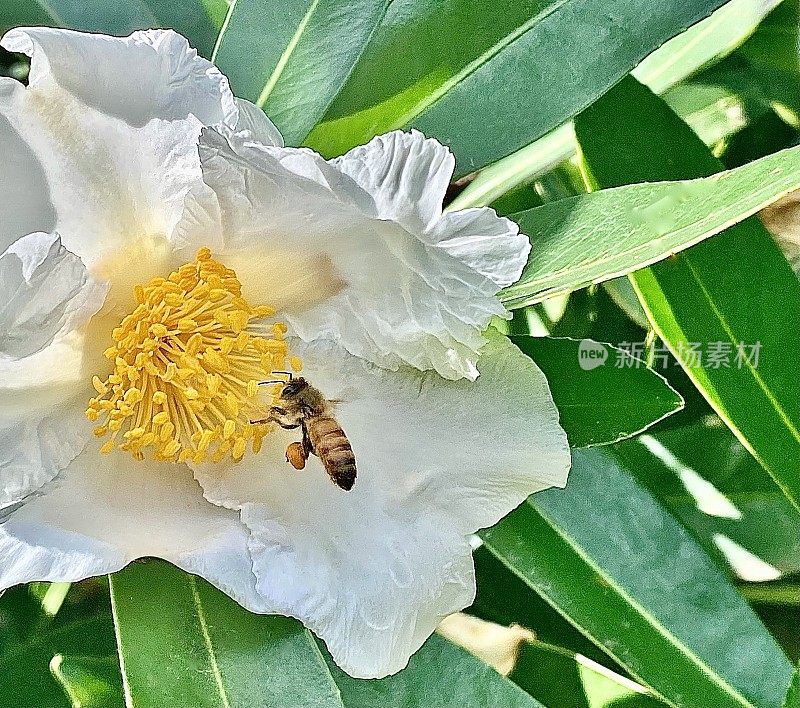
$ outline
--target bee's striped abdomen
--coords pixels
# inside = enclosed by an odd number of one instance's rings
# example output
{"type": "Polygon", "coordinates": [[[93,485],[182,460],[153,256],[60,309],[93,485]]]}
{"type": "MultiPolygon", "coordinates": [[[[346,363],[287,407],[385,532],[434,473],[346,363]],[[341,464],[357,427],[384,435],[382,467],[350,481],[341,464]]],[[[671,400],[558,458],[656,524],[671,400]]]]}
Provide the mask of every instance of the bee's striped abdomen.
{"type": "Polygon", "coordinates": [[[356,477],[356,467],[355,456],[349,441],[342,428],[333,417],[323,415],[308,419],[306,423],[309,438],[312,445],[312,451],[319,457],[332,481],[341,488],[348,491],[353,487],[356,477]]]}

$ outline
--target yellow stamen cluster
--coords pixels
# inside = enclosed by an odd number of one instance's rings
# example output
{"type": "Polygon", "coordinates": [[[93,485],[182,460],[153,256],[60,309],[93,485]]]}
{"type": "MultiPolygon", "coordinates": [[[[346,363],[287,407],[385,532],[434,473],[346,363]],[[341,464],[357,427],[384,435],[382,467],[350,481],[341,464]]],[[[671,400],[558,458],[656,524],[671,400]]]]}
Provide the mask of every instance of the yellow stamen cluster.
{"type": "MultiPolygon", "coordinates": [[[[114,371],[104,382],[96,375],[91,382],[99,395],[90,401],[86,414],[89,420],[99,422],[94,432],[99,437],[111,436],[101,449],[105,453],[117,447],[143,460],[145,448],[153,448],[153,459],[177,462],[220,461],[227,456],[240,461],[249,445],[257,453],[268,426],[251,424],[251,420],[264,418],[266,406],[258,402],[258,383],[284,367],[287,358],[286,327],[283,323],[267,325],[259,321],[275,313],[267,306],[251,307],[241,296],[241,285],[234,272],[211,258],[210,250],[201,248],[194,263],[185,264],[166,278],[155,278],[147,286],[135,286],[136,307],[112,332],[114,344],[104,354],[114,365],[114,371]]],[[[301,366],[296,357],[290,357],[293,367],[301,366]]]]}

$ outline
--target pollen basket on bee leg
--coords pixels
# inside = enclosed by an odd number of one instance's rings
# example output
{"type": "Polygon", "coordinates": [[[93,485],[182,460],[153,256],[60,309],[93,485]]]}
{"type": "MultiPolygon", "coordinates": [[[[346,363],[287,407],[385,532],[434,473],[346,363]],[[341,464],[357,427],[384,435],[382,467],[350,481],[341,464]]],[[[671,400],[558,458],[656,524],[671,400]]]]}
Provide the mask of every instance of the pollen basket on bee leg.
{"type": "Polygon", "coordinates": [[[92,383],[98,395],[90,400],[86,415],[89,420],[98,423],[94,433],[99,437],[109,437],[101,449],[103,453],[118,448],[142,460],[149,451],[154,459],[174,462],[240,460],[249,447],[257,454],[270,424],[251,425],[251,420],[265,418],[270,405],[259,400],[259,383],[288,366],[297,371],[302,365],[297,357],[289,356],[285,323],[263,321],[276,313],[268,306],[252,306],[242,297],[241,286],[235,272],[212,258],[209,249],[200,249],[194,262],[185,264],[164,278],[158,277],[134,289],[137,306],[112,332],[113,344],[103,353],[113,364],[113,372],[104,379],[94,375],[92,383]]]}

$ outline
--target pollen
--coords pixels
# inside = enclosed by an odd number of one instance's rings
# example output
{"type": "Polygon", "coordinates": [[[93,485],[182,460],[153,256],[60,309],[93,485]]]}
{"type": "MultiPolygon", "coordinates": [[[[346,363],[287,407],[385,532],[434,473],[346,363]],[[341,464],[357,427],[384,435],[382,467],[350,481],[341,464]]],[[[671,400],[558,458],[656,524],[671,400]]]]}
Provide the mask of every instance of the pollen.
{"type": "Polygon", "coordinates": [[[287,359],[293,370],[299,370],[299,358],[289,355],[285,324],[266,320],[276,313],[270,306],[252,306],[241,296],[241,285],[234,272],[212,258],[209,249],[200,249],[194,262],[185,264],[165,278],[156,278],[134,288],[137,306],[112,332],[113,344],[103,353],[113,364],[113,372],[105,380],[93,375],[91,383],[98,395],[90,400],[86,415],[89,420],[98,423],[94,430],[98,437],[110,436],[100,449],[104,454],[119,448],[141,461],[148,453],[153,459],[171,462],[241,460],[248,448],[257,453],[270,426],[250,422],[264,419],[269,404],[259,400],[259,382],[283,372],[287,359]]]}

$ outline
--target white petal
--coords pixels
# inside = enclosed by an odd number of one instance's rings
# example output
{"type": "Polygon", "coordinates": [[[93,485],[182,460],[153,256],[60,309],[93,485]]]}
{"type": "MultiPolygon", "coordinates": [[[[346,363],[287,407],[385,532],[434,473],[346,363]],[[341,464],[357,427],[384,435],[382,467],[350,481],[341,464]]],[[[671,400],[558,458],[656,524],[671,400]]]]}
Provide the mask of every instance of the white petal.
{"type": "Polygon", "coordinates": [[[349,177],[307,150],[258,147],[232,138],[230,143],[212,131],[205,131],[199,145],[205,179],[219,198],[225,239],[224,260],[237,272],[250,298],[284,309],[295,333],[306,341],[322,338],[335,340],[353,354],[393,370],[406,363],[420,369],[434,369],[446,378],[475,377],[478,353],[485,342],[481,332],[493,316],[507,314],[495,296],[501,286],[518,276],[530,247],[512,223],[487,210],[472,210],[464,216],[448,215],[423,234],[413,234],[396,222],[381,218],[378,203],[349,177]]]}
{"type": "Polygon", "coordinates": [[[82,325],[101,308],[107,289],[106,285],[92,279],[80,259],[62,246],[59,234],[34,233],[19,239],[0,256],[0,357],[21,358],[40,351],[57,337],[82,325]]]}
{"type": "Polygon", "coordinates": [[[332,164],[355,180],[372,198],[379,218],[395,221],[424,241],[437,244],[458,260],[487,278],[486,294],[495,295],[498,289],[490,286],[506,287],[518,280],[530,250],[529,238],[521,234],[515,222],[498,216],[491,208],[474,208],[442,215],[442,204],[454,167],[454,159],[449,149],[434,139],[427,139],[418,131],[407,132],[395,131],[375,138],[366,145],[355,148],[343,156],[332,160],[332,164]]]}
{"type": "Polygon", "coordinates": [[[338,664],[355,677],[377,677],[400,670],[444,616],[469,604],[475,590],[468,534],[496,522],[534,491],[565,483],[571,458],[543,373],[506,339],[491,341],[479,363],[481,375],[476,382],[444,380],[434,374],[405,369],[392,373],[363,362],[324,342],[296,347],[305,363],[304,373],[329,399],[341,399],[336,415],[353,446],[359,474],[352,492],[344,492],[331,484],[318,458],[312,457],[303,471],[297,472],[284,461],[285,445],[299,438],[295,431],[277,431],[267,436],[261,454],[229,467],[206,466],[195,471],[210,501],[239,510],[252,535],[251,550],[259,591],[274,610],[298,617],[325,640],[338,664]]]}
{"type": "Polygon", "coordinates": [[[106,288],[89,277],[82,261],[62,247],[57,234],[32,234],[17,241],[0,258],[0,511],[18,502],[50,481],[78,455],[85,444],[89,428],[82,412],[91,390],[84,372],[85,334],[79,327],[102,306],[106,288]]]}
{"type": "Polygon", "coordinates": [[[267,116],[262,109],[249,101],[236,98],[236,103],[239,113],[238,120],[233,131],[247,140],[269,146],[284,147],[283,137],[278,129],[267,116]]]}
{"type": "Polygon", "coordinates": [[[58,338],[40,351],[20,359],[0,358],[0,518],[4,510],[40,488],[52,479],[78,455],[85,444],[89,430],[83,412],[92,390],[83,371],[85,349],[83,336],[77,331],[58,338]]]}
{"type": "Polygon", "coordinates": [[[181,120],[191,113],[207,126],[223,122],[234,126],[239,115],[226,78],[212,63],[198,56],[183,37],[172,31],[156,30],[138,31],[125,38],[42,27],[12,29],[2,39],[1,45],[9,51],[23,53],[31,57],[31,68],[28,80],[31,87],[37,88],[41,85],[49,90],[53,81],[84,104],[105,114],[119,118],[133,126],[142,126],[152,119],[181,120]]]}
{"type": "Polygon", "coordinates": [[[17,503],[55,478],[81,451],[86,443],[88,430],[81,403],[86,404],[83,398],[69,402],[52,395],[45,397],[29,392],[15,398],[8,390],[1,390],[0,397],[4,405],[0,417],[0,511],[17,503]]]}
{"type": "MultiPolygon", "coordinates": [[[[137,239],[170,239],[182,213],[184,201],[192,190],[204,190],[195,144],[202,125],[224,123],[234,128],[240,115],[224,76],[207,61],[199,58],[184,39],[172,32],[148,31],[121,38],[44,28],[14,29],[1,40],[4,47],[32,55],[30,85],[26,88],[11,79],[0,80],[0,112],[34,155],[48,183],[49,200],[56,215],[55,226],[67,247],[92,268],[104,258],[114,258],[121,247],[137,239]]],[[[22,232],[8,235],[13,239],[42,227],[36,221],[28,227],[13,223],[22,232]]]]}
{"type": "Polygon", "coordinates": [[[190,471],[184,466],[146,461],[138,462],[123,452],[101,455],[98,441],[93,440],[59,476],[12,514],[0,528],[6,547],[0,546],[0,589],[16,583],[38,580],[73,580],[117,570],[136,558],[150,556],[163,558],[202,576],[252,610],[263,611],[264,606],[255,593],[254,579],[246,546],[246,532],[234,514],[206,502],[190,471]]]}
{"type": "MultiPolygon", "coordinates": [[[[56,218],[43,168],[30,148],[0,111],[0,187],[0,192],[3,196],[3,204],[0,210],[0,251],[4,250],[19,237],[32,232],[53,230],[56,218]]],[[[0,106],[6,87],[0,79],[0,106]]],[[[17,82],[9,82],[15,87],[17,82]]]]}
{"type": "MultiPolygon", "coordinates": [[[[245,505],[241,516],[252,532],[250,545],[258,591],[277,612],[298,618],[324,640],[339,667],[356,678],[379,678],[400,671],[446,615],[471,604],[476,590],[470,544],[449,529],[440,529],[436,518],[394,519],[363,504],[353,505],[338,527],[324,522],[298,523],[282,514],[276,518],[265,505],[245,505]],[[324,538],[334,530],[334,538],[324,538]]],[[[315,514],[326,513],[314,505],[315,514]]]]}
{"type": "Polygon", "coordinates": [[[520,234],[518,225],[510,220],[500,217],[491,208],[473,208],[445,214],[434,226],[429,236],[441,249],[485,278],[483,294],[487,298],[496,295],[499,289],[509,286],[518,280],[527,261],[531,248],[530,241],[524,234],[520,234]]]}
{"type": "Polygon", "coordinates": [[[451,152],[436,140],[426,138],[417,131],[409,132],[395,131],[376,137],[366,145],[357,147],[331,162],[340,170],[354,179],[373,199],[380,218],[396,221],[413,233],[422,233],[441,216],[443,199],[456,163],[451,152]]]}
{"type": "Polygon", "coordinates": [[[112,546],[78,534],[50,529],[45,526],[10,521],[0,525],[0,589],[5,589],[12,586],[33,581],[72,582],[117,571],[125,565],[121,552],[112,546]]]}

